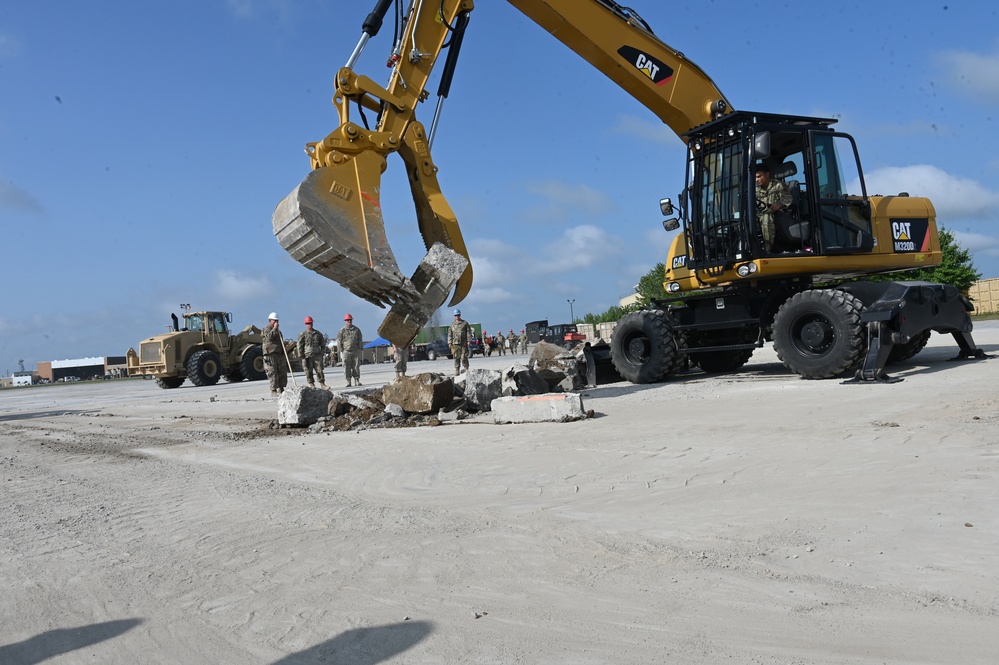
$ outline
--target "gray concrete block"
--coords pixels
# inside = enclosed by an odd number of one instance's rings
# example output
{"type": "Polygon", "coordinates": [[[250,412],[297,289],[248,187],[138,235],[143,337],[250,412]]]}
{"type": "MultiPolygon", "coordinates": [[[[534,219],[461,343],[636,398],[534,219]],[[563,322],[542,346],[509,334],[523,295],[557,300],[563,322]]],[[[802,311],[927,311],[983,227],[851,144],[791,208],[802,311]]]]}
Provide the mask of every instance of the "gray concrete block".
{"type": "Polygon", "coordinates": [[[582,397],[577,393],[549,393],[540,395],[499,397],[491,403],[494,423],[568,422],[583,419],[587,416],[582,403],[582,397]]]}
{"type": "Polygon", "coordinates": [[[278,424],[283,425],[309,426],[327,416],[331,393],[326,390],[304,386],[297,386],[284,389],[278,401],[278,424]]]}

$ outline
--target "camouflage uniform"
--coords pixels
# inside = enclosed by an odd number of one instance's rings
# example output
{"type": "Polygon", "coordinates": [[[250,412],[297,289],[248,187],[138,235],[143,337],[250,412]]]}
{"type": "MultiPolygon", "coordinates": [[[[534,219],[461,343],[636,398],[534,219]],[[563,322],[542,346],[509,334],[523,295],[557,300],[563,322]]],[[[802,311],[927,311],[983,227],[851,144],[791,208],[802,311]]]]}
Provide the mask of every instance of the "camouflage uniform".
{"type": "Polygon", "coordinates": [[[266,372],[269,382],[272,395],[282,392],[287,385],[288,366],[283,345],[284,341],[280,330],[269,321],[261,332],[262,340],[262,350],[266,372]]]}
{"type": "Polygon", "coordinates": [[[338,349],[344,364],[345,377],[347,382],[347,386],[351,385],[352,379],[356,380],[356,384],[360,387],[360,362],[363,349],[363,336],[359,328],[355,326],[344,326],[339,332],[337,337],[338,349]]]}
{"type": "Polygon", "coordinates": [[[395,363],[394,367],[397,379],[405,376],[407,369],[409,352],[408,348],[401,348],[393,344],[395,363]]]}
{"type": "Polygon", "coordinates": [[[309,386],[314,387],[313,373],[318,378],[320,386],[325,388],[324,364],[325,342],[325,335],[314,329],[307,329],[299,335],[297,342],[298,353],[302,360],[306,375],[306,381],[309,386]]]}
{"type": "Polygon", "coordinates": [[[498,355],[502,356],[505,355],[506,349],[506,340],[501,332],[497,332],[495,339],[497,344],[498,355]]]}
{"type": "Polygon", "coordinates": [[[473,332],[470,324],[466,321],[459,319],[452,322],[449,327],[447,337],[447,341],[454,358],[455,368],[455,375],[461,374],[462,365],[466,371],[469,367],[469,344],[473,336],[473,332]]]}
{"type": "Polygon", "coordinates": [[[511,328],[507,336],[507,339],[509,344],[511,355],[516,354],[518,350],[518,345],[519,341],[518,338],[511,328]]]}
{"type": "Polygon", "coordinates": [[[519,338],[520,350],[522,354],[527,354],[528,344],[528,339],[526,333],[522,332],[519,338]]]}
{"type": "Polygon", "coordinates": [[[774,244],[775,232],[775,225],[774,212],[769,209],[775,203],[779,203],[785,208],[791,204],[793,200],[785,183],[772,178],[766,187],[756,186],[757,211],[766,250],[772,253],[774,244]]]}

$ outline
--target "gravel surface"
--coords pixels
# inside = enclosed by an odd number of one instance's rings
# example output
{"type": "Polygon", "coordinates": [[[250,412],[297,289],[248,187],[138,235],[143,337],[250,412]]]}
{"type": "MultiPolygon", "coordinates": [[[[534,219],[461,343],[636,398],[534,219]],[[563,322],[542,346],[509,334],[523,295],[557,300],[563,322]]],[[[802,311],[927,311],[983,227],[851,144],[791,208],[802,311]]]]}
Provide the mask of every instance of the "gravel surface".
{"type": "MultiPolygon", "coordinates": [[[[737,373],[710,376],[696,371],[658,385],[609,384],[583,392],[594,419],[564,424],[493,425],[486,417],[434,427],[320,433],[272,428],[278,407],[264,382],[164,390],[140,380],[47,386],[0,391],[0,581],[0,664],[56,663],[298,664],[463,663],[993,663],[999,650],[999,360],[948,362],[957,349],[949,336],[934,335],[925,351],[891,371],[906,380],[892,385],[844,385],[837,381],[804,381],[786,371],[768,346],[737,373]]],[[[999,321],[977,324],[975,341],[991,355],[999,351],[999,321]]],[[[391,380],[392,365],[362,366],[363,390],[391,380]]],[[[450,360],[411,362],[410,373],[450,370],[450,360]]],[[[473,366],[503,368],[507,357],[473,358],[473,366]]],[[[342,385],[339,367],[326,373],[331,387],[342,385]]]]}

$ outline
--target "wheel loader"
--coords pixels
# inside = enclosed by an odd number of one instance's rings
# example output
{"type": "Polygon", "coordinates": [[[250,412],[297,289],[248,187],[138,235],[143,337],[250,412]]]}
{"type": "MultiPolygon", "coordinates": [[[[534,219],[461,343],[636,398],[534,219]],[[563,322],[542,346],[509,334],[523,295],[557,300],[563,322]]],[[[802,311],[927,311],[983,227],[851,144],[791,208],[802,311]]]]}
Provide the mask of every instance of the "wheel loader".
{"type": "MultiPolygon", "coordinates": [[[[919,353],[933,330],[954,335],[961,357],[983,357],[972,341],[971,303],[953,286],[932,283],[864,281],[863,277],[939,265],[942,255],[931,201],[902,192],[868,193],[854,139],[833,129],[834,119],[735,110],[702,69],[659,39],[638,13],[611,0],[507,0],[644,105],[687,145],[686,181],[678,200],[660,199],[664,230],[676,233],[665,262],[664,287],[671,297],[621,319],[607,348],[592,349],[595,359],[610,361],[621,376],[636,383],[660,382],[693,362],[706,372],[729,372],[743,365],[756,349],[771,341],[786,368],[808,379],[854,375],[859,380],[889,380],[884,365],[919,353]],[[786,186],[790,201],[773,214],[773,234],[754,184],[754,173],[763,167],[786,186]]],[[[380,1],[362,23],[360,39],[336,76],[333,100],[340,125],[322,140],[305,145],[313,171],[275,210],[272,227],[281,245],[299,262],[375,304],[392,307],[378,333],[397,344],[406,346],[453,289],[449,306],[464,300],[472,286],[472,269],[457,220],[441,192],[430,150],[474,5],[472,0],[380,1]],[[392,153],[397,153],[406,165],[420,229],[429,252],[411,279],[403,276],[387,242],[379,201],[380,178],[392,153]],[[352,69],[394,4],[398,36],[386,55],[390,71],[385,87],[352,69]],[[446,50],[436,106],[428,131],[416,118],[416,108],[429,97],[426,87],[432,70],[446,50]],[[372,129],[365,121],[365,110],[378,116],[372,129]]]]}
{"type": "Polygon", "coordinates": [[[126,354],[128,376],[152,376],[161,388],[169,389],[180,387],[188,378],[194,386],[213,386],[224,376],[230,383],[245,380],[256,381],[266,378],[261,347],[261,330],[252,324],[236,334],[230,333],[231,313],[204,311],[183,313],[183,327],[177,316],[172,314],[172,331],[145,339],[139,345],[139,354],[131,347],[126,354]]]}

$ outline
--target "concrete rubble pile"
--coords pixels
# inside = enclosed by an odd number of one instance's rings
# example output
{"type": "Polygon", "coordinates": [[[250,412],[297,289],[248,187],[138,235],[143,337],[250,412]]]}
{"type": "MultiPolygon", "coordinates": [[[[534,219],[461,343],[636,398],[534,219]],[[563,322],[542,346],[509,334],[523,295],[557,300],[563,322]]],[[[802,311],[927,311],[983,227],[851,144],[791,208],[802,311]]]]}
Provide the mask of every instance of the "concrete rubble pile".
{"type": "Polygon", "coordinates": [[[502,371],[474,369],[454,378],[434,373],[424,373],[399,379],[381,388],[357,392],[339,392],[301,386],[287,388],[279,399],[277,425],[284,427],[308,427],[310,432],[349,431],[358,429],[433,426],[461,420],[498,409],[491,422],[498,423],[537,422],[567,422],[593,416],[584,410],[580,394],[563,393],[566,385],[576,385],[580,379],[577,371],[558,370],[559,365],[576,367],[574,355],[560,360],[544,356],[540,363],[543,374],[526,365],[513,365],[502,371]]]}

